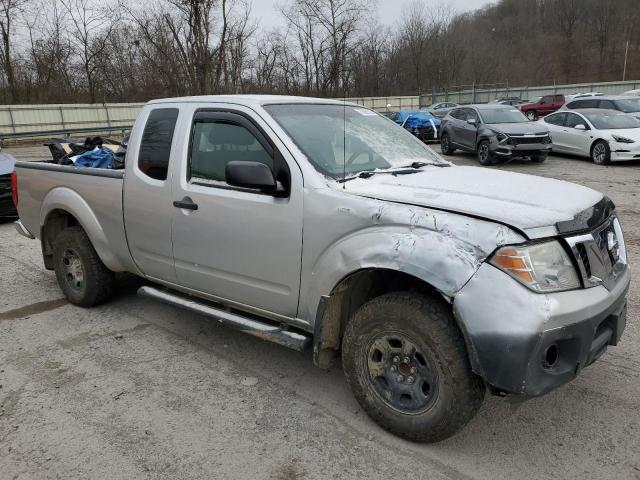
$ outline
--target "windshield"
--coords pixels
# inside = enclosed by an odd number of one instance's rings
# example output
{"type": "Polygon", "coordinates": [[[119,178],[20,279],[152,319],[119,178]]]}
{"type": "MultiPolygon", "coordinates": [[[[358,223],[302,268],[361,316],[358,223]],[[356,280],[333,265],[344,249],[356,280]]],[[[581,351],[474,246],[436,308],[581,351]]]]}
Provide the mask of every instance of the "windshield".
{"type": "Polygon", "coordinates": [[[630,99],[616,100],[615,102],[617,109],[625,113],[631,113],[640,112],[640,98],[636,99],[630,99]]]}
{"type": "Polygon", "coordinates": [[[528,100],[528,103],[539,103],[542,98],[541,96],[535,96],[528,100]]]}
{"type": "Polygon", "coordinates": [[[265,105],[265,109],[286,132],[314,166],[321,173],[337,178],[343,177],[343,173],[350,174],[379,169],[406,167],[416,162],[448,164],[425,145],[402,127],[391,122],[373,111],[363,108],[333,104],[279,104],[265,105]]]}
{"type": "Polygon", "coordinates": [[[622,114],[603,111],[602,113],[583,113],[596,129],[623,129],[640,128],[640,121],[633,117],[622,114]]]}
{"type": "Polygon", "coordinates": [[[484,123],[491,124],[516,123],[524,123],[529,121],[523,113],[517,109],[513,108],[499,108],[494,109],[484,109],[480,110],[481,117],[484,123]]]}

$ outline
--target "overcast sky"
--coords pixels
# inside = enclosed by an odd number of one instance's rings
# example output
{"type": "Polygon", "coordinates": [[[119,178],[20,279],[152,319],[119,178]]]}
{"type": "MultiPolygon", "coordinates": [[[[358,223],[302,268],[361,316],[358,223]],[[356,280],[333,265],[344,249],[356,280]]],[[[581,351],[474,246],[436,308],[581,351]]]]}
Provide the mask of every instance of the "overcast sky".
{"type": "MultiPolygon", "coordinates": [[[[276,9],[276,5],[283,3],[283,0],[253,0],[252,5],[253,18],[260,19],[259,24],[264,27],[275,26],[282,22],[281,16],[276,9]]],[[[415,0],[378,0],[378,16],[380,23],[387,25],[394,24],[397,20],[401,18],[404,7],[415,0]]],[[[490,0],[419,0],[424,2],[427,6],[431,4],[435,6],[449,5],[458,12],[473,10],[493,2],[490,0]]]]}

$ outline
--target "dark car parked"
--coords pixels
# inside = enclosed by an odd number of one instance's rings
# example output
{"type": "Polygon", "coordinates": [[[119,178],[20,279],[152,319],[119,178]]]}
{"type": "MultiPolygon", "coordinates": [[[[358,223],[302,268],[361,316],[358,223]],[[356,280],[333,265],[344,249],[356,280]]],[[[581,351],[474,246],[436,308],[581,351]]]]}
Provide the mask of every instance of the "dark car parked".
{"type": "Polygon", "coordinates": [[[548,129],[541,125],[531,122],[516,108],[509,106],[492,104],[466,106],[452,110],[443,121],[441,139],[441,148],[444,155],[451,155],[457,149],[476,153],[481,165],[488,165],[506,161],[511,159],[527,157],[536,162],[543,162],[551,149],[551,140],[548,129]]]}
{"type": "Polygon", "coordinates": [[[13,202],[11,182],[12,182],[12,174],[14,171],[15,160],[12,156],[5,154],[0,154],[0,222],[17,217],[17,212],[13,202]]]}

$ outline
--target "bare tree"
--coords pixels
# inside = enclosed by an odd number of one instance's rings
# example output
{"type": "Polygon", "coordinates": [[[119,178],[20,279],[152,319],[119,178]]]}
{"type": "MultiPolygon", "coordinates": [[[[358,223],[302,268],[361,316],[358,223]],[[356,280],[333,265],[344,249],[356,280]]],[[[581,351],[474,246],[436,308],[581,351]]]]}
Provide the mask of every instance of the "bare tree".
{"type": "Polygon", "coordinates": [[[99,8],[89,0],[60,0],[61,4],[66,11],[70,20],[71,38],[81,61],[81,66],[87,82],[88,92],[91,103],[96,103],[96,84],[95,80],[97,65],[96,59],[104,52],[108,44],[111,33],[118,21],[113,12],[118,10],[103,7],[99,8]]]}
{"type": "Polygon", "coordinates": [[[15,101],[19,99],[19,91],[14,68],[13,49],[12,38],[14,31],[16,19],[20,14],[27,3],[27,0],[0,0],[0,33],[2,36],[2,45],[0,49],[0,60],[6,79],[10,96],[10,101],[15,101]]]}
{"type": "Polygon", "coordinates": [[[71,70],[67,66],[71,63],[72,49],[69,39],[65,35],[66,17],[57,0],[42,0],[31,5],[29,9],[25,11],[25,26],[28,33],[29,41],[28,53],[30,61],[29,67],[32,72],[32,87],[33,93],[30,97],[35,101],[68,101],[72,94],[75,83],[71,70]]]}

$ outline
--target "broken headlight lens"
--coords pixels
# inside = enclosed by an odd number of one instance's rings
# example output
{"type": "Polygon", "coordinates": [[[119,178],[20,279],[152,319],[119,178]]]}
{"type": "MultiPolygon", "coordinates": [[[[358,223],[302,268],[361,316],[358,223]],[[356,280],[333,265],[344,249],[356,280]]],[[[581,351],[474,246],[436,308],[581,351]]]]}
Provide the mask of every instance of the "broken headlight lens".
{"type": "Polygon", "coordinates": [[[534,291],[543,293],[567,290],[579,288],[581,284],[576,271],[570,257],[557,240],[548,242],[517,246],[505,246],[496,251],[490,260],[491,264],[508,274],[534,291]]]}

